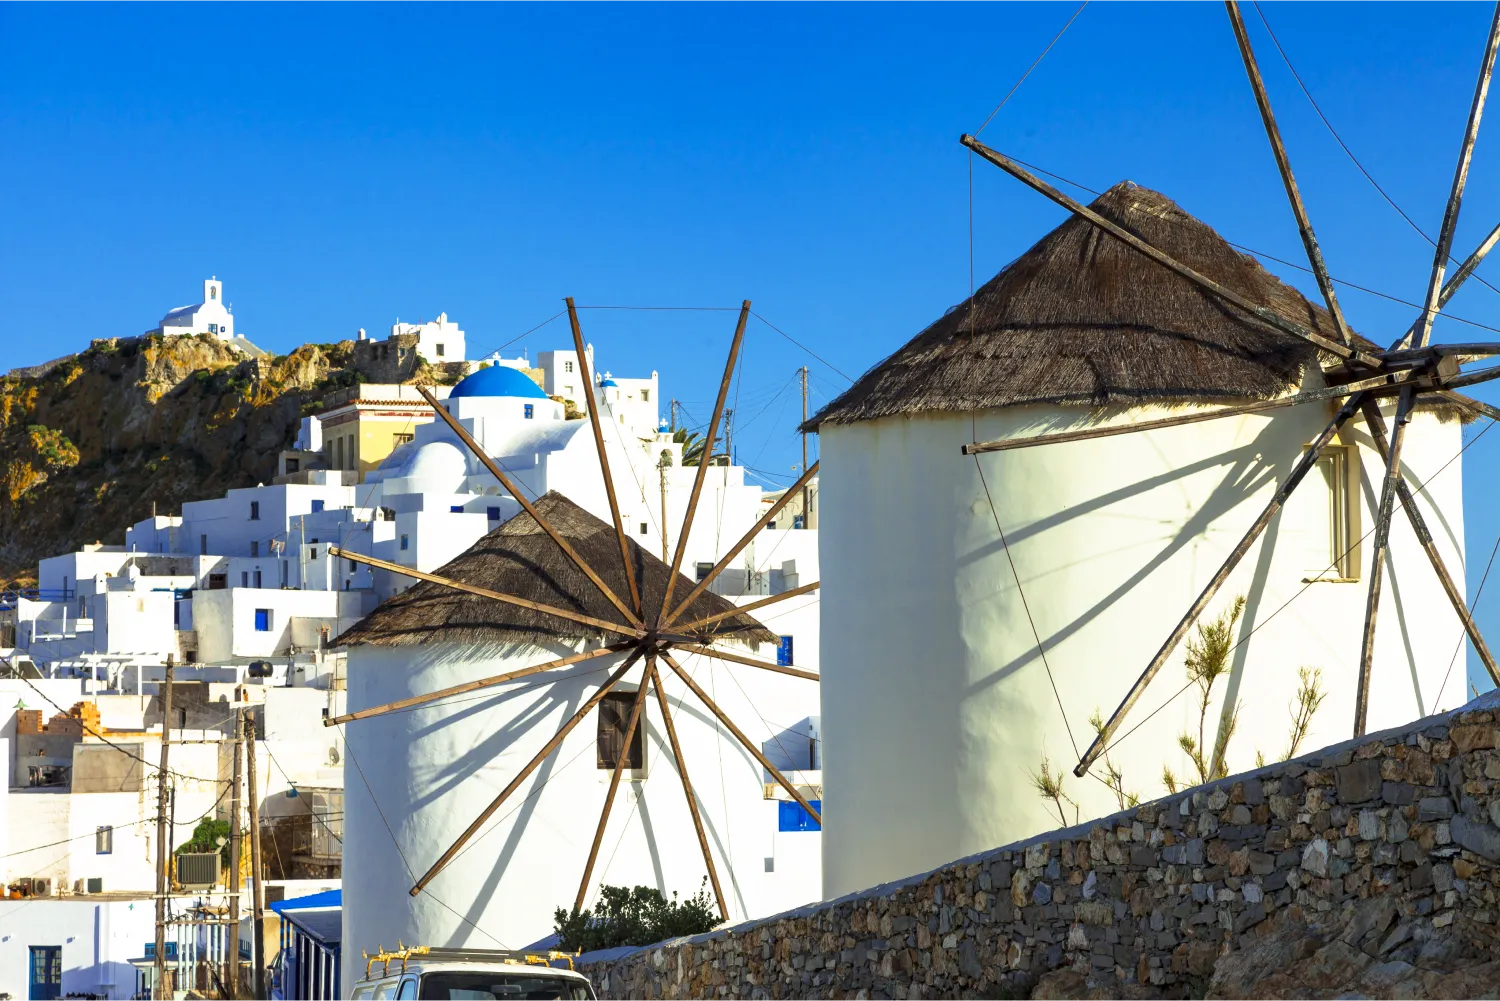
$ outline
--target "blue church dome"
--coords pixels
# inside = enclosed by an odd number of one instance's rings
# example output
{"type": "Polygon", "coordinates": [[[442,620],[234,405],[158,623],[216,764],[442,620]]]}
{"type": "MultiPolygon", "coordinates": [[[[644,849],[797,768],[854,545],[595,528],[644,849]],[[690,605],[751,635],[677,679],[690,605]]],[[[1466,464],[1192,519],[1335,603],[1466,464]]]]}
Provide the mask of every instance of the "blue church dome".
{"type": "Polygon", "coordinates": [[[547,399],[546,394],[534,381],[520,371],[500,365],[491,365],[469,375],[456,384],[450,393],[448,398],[471,397],[511,397],[547,399]]]}
{"type": "Polygon", "coordinates": [[[600,383],[600,387],[603,388],[617,387],[617,383],[613,379],[607,378],[600,383]]]}

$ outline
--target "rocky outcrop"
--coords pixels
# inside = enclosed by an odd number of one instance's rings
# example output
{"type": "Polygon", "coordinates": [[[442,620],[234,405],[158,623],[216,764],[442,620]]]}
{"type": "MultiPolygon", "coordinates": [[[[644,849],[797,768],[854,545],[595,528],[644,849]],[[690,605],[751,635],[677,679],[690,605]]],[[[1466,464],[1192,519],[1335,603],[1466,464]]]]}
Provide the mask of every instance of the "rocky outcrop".
{"type": "MultiPolygon", "coordinates": [[[[271,481],[279,451],[293,443],[302,416],[321,408],[324,394],[382,374],[362,368],[351,340],[327,345],[306,344],[285,356],[250,358],[212,336],[156,336],[95,340],[85,352],[0,378],[0,576],[13,581],[35,574],[36,560],[97,541],[122,542],[125,527],[153,513],[175,512],[183,501],[217,496],[227,489],[271,481]]],[[[450,365],[433,368],[418,364],[407,369],[408,379],[449,384],[462,372],[450,365]]]]}
{"type": "Polygon", "coordinates": [[[1500,992],[1500,868],[1500,721],[1494,707],[1481,700],[1462,710],[1175,795],[1104,819],[984,853],[905,881],[752,923],[583,963],[602,995],[613,997],[1185,997],[1475,997],[1500,992]]]}

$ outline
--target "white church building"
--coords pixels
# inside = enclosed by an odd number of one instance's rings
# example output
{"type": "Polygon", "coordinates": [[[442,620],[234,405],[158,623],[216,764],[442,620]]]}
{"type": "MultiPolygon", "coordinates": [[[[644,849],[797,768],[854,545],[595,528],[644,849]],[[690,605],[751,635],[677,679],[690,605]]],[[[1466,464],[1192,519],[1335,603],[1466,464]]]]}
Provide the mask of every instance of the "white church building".
{"type": "Polygon", "coordinates": [[[176,307],[164,315],[154,333],[182,335],[208,334],[227,342],[235,340],[234,318],[223,298],[223,283],[214,276],[203,282],[202,300],[198,303],[176,307]]]}

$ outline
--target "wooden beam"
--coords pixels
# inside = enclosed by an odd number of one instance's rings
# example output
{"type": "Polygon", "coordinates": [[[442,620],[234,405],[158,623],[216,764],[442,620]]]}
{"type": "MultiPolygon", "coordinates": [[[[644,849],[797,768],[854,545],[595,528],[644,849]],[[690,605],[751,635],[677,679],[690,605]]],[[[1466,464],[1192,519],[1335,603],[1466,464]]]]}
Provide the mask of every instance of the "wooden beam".
{"type": "Polygon", "coordinates": [[[323,725],[333,726],[409,709],[443,699],[503,684],[543,672],[626,651],[634,647],[634,642],[613,644],[498,675],[472,681],[436,691],[371,707],[366,709],[326,719],[323,725]]]}
{"type": "Polygon", "coordinates": [[[813,582],[733,609],[679,625],[677,631],[690,634],[702,629],[706,625],[753,611],[773,604],[816,591],[820,588],[820,582],[813,582]]]}
{"type": "Polygon", "coordinates": [[[1409,367],[1429,364],[1438,358],[1451,356],[1486,357],[1500,355],[1500,343],[1490,342],[1467,342],[1463,343],[1433,344],[1423,348],[1398,349],[1386,352],[1381,355],[1388,367],[1403,366],[1409,367]]]}
{"type": "MultiPolygon", "coordinates": [[[[1433,263],[1423,311],[1414,341],[1417,347],[1426,347],[1439,307],[1439,298],[1444,284],[1443,278],[1451,252],[1453,240],[1474,147],[1500,42],[1500,3],[1497,3],[1493,17],[1460,150],[1439,236],[1436,243],[1433,263]]],[[[1392,451],[1400,452],[1394,437],[1401,434],[1399,427],[1393,434],[1392,451]]]]}
{"type": "Polygon", "coordinates": [[[1480,415],[1488,417],[1494,421],[1500,421],[1500,409],[1489,404],[1462,395],[1452,391],[1440,391],[1434,395],[1441,397],[1458,406],[1480,415]]]}
{"type": "Polygon", "coordinates": [[[419,391],[439,416],[536,523],[558,546],[632,625],[641,626],[641,620],[605,583],[568,542],[558,533],[525,496],[518,485],[512,481],[461,424],[426,387],[418,386],[419,391]]]}
{"type": "Polygon", "coordinates": [[[1042,181],[1013,161],[968,135],[963,135],[960,142],[982,157],[1024,183],[1165,267],[1247,313],[1264,324],[1313,344],[1334,355],[1374,369],[1380,368],[1379,357],[1332,340],[1265,307],[1254,304],[1237,293],[1180,262],[1108,219],[1042,181]]]}
{"type": "Polygon", "coordinates": [[[442,855],[416,883],[409,892],[415,898],[440,873],[506,800],[545,759],[552,754],[566,737],[599,703],[642,655],[642,649],[638,646],[622,664],[560,729],[442,855]]]}
{"type": "MultiPolygon", "coordinates": [[[[635,697],[621,749],[614,767],[610,783],[586,864],[575,899],[574,914],[581,911],[606,829],[612,807],[625,766],[629,756],[630,745],[635,736],[641,717],[641,713],[650,684],[650,672],[644,671],[635,697]]],[[[646,743],[643,739],[643,756],[646,743]]]]}
{"type": "Polygon", "coordinates": [[[705,706],[723,723],[745,748],[804,809],[815,821],[821,824],[821,815],[810,803],[765,756],[687,673],[667,651],[661,651],[661,657],[694,693],[705,706]]]}
{"type": "MultiPolygon", "coordinates": [[[[1496,685],[1500,685],[1500,669],[1470,613],[1464,595],[1459,591],[1440,554],[1407,480],[1398,474],[1396,486],[1398,497],[1421,546],[1426,553],[1439,580],[1479,657],[1496,685]]],[[[1386,425],[1377,403],[1373,399],[1365,401],[1362,409],[1372,438],[1381,457],[1389,464],[1390,456],[1386,425]]]]}
{"type": "Polygon", "coordinates": [[[1366,611],[1363,627],[1353,735],[1358,738],[1365,733],[1376,629],[1384,572],[1384,559],[1397,485],[1400,481],[1399,467],[1406,426],[1415,398],[1410,392],[1403,392],[1399,398],[1395,418],[1395,425],[1386,454],[1386,472],[1383,483],[1373,540],[1366,611]]]}
{"type": "Polygon", "coordinates": [[[673,719],[655,664],[655,655],[648,655],[647,668],[663,718],[700,847],[722,919],[728,920],[729,914],[726,901],[716,869],[673,719]]]}
{"type": "Polygon", "coordinates": [[[1268,504],[1205,587],[1137,680],[1074,769],[1074,774],[1081,778],[1105,749],[1125,717],[1208,604],[1315,463],[1323,450],[1359,408],[1365,398],[1362,392],[1347,401],[1332,420],[1305,451],[1268,504]]]}
{"type": "Polygon", "coordinates": [[[672,611],[660,624],[659,628],[666,628],[676,621],[699,595],[703,593],[717,577],[756,537],[764,528],[816,474],[820,465],[815,461],[792,486],[783,491],[782,495],[742,537],[672,611]]]}
{"type": "Polygon", "coordinates": [[[330,555],[479,596],[591,626],[609,632],[636,637],[644,636],[643,630],[563,609],[448,578],[423,572],[409,567],[346,550],[330,543],[327,548],[330,555]]]}
{"type": "MultiPolygon", "coordinates": [[[[719,425],[732,379],[751,306],[750,300],[744,300],[729,351],[694,482],[675,550],[657,619],[658,626],[671,601],[711,459],[719,425]]],[[[664,510],[662,515],[665,522],[666,514],[664,510]]]]}
{"type": "Polygon", "coordinates": [[[809,672],[741,655],[734,654],[706,646],[694,644],[675,644],[674,648],[699,655],[753,667],[806,680],[819,681],[820,677],[817,673],[809,672]]]}
{"type": "Polygon", "coordinates": [[[1239,49],[1286,192],[1314,275],[1341,340],[1346,346],[1352,343],[1351,333],[1336,297],[1335,290],[1299,191],[1254,53],[1236,0],[1226,0],[1225,4],[1239,49]]]}
{"type": "MultiPolygon", "coordinates": [[[[1500,225],[1496,225],[1484,239],[1446,282],[1439,297],[1439,309],[1446,306],[1456,292],[1468,279],[1487,255],[1500,240],[1500,225]]],[[[1400,345],[1408,343],[1415,337],[1421,328],[1422,316],[1419,316],[1383,357],[1389,358],[1400,345]]]]}
{"type": "Polygon", "coordinates": [[[642,611],[640,593],[629,551],[629,547],[607,456],[593,380],[593,375],[573,298],[567,297],[565,302],[585,390],[590,422],[598,454],[604,485],[619,546],[623,566],[633,607],[638,616],[642,611]]]}
{"type": "MultiPolygon", "coordinates": [[[[1305,404],[1344,398],[1356,392],[1369,391],[1379,394],[1397,391],[1409,377],[1405,372],[1389,376],[1383,375],[1266,401],[1140,422],[973,443],[962,446],[961,453],[971,455],[1070,442],[1159,429],[1262,412],[1305,404]]],[[[1424,388],[1437,387],[1437,380],[1425,377],[1424,388]]]]}

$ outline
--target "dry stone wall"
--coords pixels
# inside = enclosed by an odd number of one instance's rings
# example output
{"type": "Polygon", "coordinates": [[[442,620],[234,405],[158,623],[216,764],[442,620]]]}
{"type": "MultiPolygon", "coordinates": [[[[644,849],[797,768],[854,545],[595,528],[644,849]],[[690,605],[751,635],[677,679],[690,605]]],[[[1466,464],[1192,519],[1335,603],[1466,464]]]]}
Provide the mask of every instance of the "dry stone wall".
{"type": "MultiPolygon", "coordinates": [[[[923,875],[769,918],[655,946],[584,957],[583,968],[604,997],[775,997],[1078,996],[1091,989],[1105,996],[1203,996],[1204,991],[1255,997],[1257,981],[1300,962],[1335,980],[1343,973],[1411,980],[1470,956],[1477,962],[1500,953],[1496,921],[1500,871],[1500,713],[1482,699],[1458,711],[1192,790],[1097,821],[977,855],[923,875]],[[1245,963],[1250,954],[1275,958],[1245,963]]],[[[1414,980],[1401,989],[1405,996],[1425,996],[1414,980]]]]}

